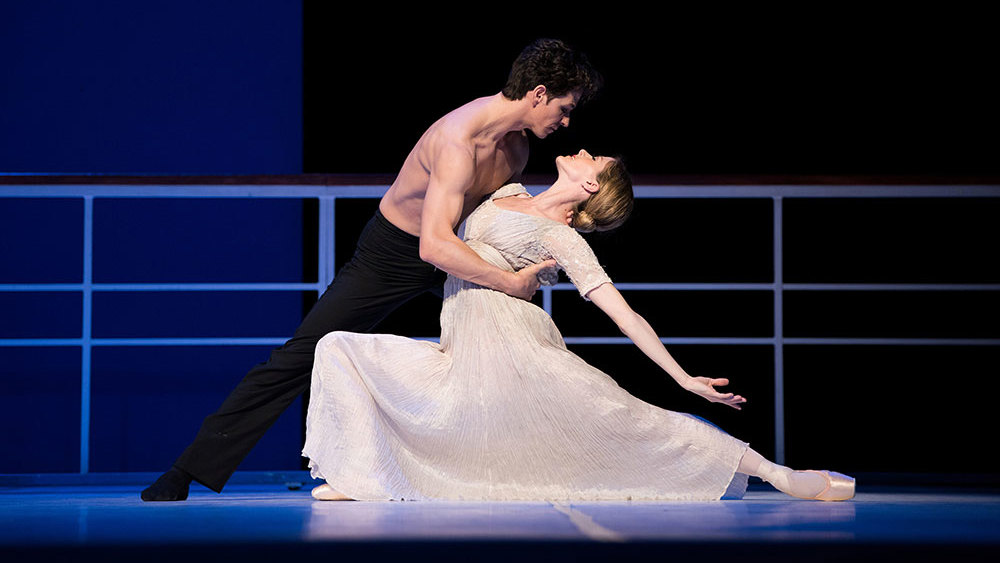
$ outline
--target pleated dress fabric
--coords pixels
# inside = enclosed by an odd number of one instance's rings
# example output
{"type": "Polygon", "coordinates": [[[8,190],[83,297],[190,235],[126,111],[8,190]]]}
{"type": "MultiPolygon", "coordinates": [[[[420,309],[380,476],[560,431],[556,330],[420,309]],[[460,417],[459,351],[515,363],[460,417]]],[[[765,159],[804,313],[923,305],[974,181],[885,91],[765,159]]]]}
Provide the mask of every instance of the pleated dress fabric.
{"type": "MultiPolygon", "coordinates": [[[[658,408],[630,395],[605,374],[569,351],[550,317],[535,304],[449,276],[440,318],[442,330],[440,344],[384,334],[330,333],[319,342],[313,371],[304,454],[314,477],[324,479],[335,489],[357,500],[422,499],[475,500],[710,500],[742,497],[746,487],[746,475],[735,472],[748,445],[694,416],[658,408]]],[[[553,257],[583,295],[609,280],[585,240],[571,227],[540,217],[499,208],[492,200],[527,192],[518,183],[503,187],[472,213],[465,223],[465,242],[485,260],[510,272],[553,257]]]]}

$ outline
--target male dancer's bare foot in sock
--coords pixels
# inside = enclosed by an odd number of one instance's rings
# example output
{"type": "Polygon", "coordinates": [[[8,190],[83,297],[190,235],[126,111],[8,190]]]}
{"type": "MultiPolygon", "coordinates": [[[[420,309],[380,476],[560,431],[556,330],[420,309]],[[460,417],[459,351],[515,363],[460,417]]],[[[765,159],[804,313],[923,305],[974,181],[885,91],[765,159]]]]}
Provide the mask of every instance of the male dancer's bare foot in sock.
{"type": "Polygon", "coordinates": [[[173,467],[162,475],[151,485],[141,492],[141,499],[144,501],[183,501],[188,497],[189,487],[192,480],[191,475],[176,467],[173,467]]]}

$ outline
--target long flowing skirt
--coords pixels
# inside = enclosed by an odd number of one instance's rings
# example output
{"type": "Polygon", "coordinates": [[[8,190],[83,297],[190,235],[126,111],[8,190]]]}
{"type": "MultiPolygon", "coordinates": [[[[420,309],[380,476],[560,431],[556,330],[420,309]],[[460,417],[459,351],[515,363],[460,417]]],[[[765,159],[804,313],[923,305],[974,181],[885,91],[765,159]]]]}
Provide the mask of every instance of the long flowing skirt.
{"type": "Polygon", "coordinates": [[[531,303],[450,278],[441,318],[443,332],[440,344],[384,334],[330,333],[317,346],[303,455],[309,458],[312,475],[326,480],[334,488],[355,499],[577,500],[710,500],[742,497],[747,477],[736,470],[748,445],[694,416],[658,408],[629,395],[613,379],[569,351],[547,313],[531,303]]]}

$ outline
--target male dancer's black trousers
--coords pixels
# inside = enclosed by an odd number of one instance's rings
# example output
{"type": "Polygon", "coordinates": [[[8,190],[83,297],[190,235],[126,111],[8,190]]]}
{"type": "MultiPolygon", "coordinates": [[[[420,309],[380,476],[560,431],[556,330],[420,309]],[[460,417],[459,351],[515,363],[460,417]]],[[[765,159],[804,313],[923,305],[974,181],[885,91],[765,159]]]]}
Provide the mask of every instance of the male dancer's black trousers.
{"type": "Polygon", "coordinates": [[[310,387],[314,353],[318,340],[331,331],[368,332],[390,312],[411,298],[427,290],[440,294],[445,275],[419,258],[419,239],[397,228],[377,212],[363,230],[354,257],[336,275],[333,281],[307,315],[290,340],[272,352],[268,361],[251,369],[214,414],[207,416],[194,441],[175,462],[175,466],[192,475],[196,481],[215,491],[219,492],[248,453],[294,399],[310,387]]]}

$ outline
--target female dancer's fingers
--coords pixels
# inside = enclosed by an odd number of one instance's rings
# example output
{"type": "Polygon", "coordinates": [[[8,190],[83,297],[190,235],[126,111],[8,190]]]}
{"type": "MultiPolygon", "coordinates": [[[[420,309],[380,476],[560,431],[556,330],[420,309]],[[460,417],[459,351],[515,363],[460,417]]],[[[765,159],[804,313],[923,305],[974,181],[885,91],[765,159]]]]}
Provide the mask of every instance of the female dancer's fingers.
{"type": "Polygon", "coordinates": [[[740,396],[729,394],[730,396],[720,401],[738,410],[742,410],[741,409],[740,405],[746,402],[746,399],[740,396]]]}

